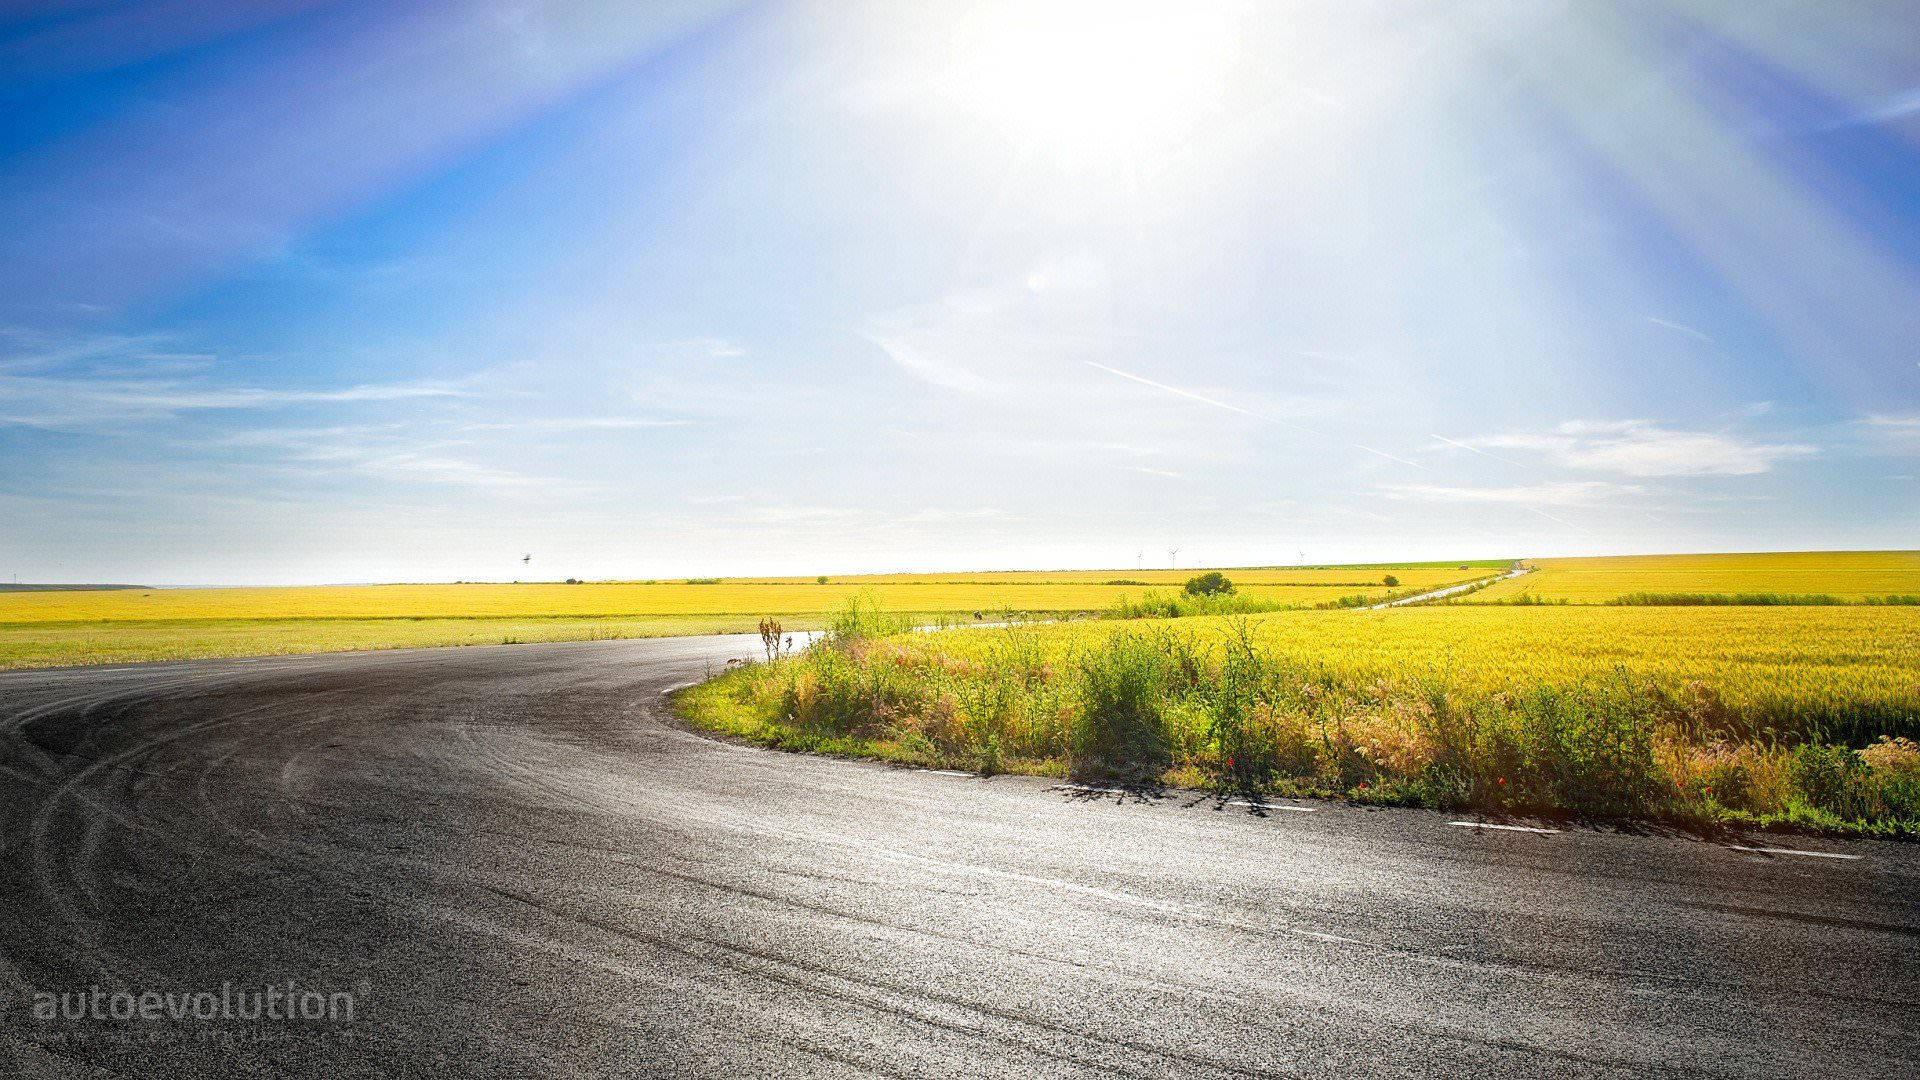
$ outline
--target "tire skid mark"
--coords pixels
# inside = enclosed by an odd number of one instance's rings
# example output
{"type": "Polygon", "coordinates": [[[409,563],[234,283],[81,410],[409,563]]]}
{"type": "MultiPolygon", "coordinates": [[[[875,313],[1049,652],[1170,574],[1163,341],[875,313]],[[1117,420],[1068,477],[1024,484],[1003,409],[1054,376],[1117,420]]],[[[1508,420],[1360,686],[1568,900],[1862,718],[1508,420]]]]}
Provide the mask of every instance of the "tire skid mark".
{"type": "MultiPolygon", "coordinates": [[[[616,937],[662,949],[702,963],[715,964],[893,1017],[959,1034],[1013,1045],[1060,1062],[1110,1074],[1140,1077],[1165,1076],[1164,1070],[1141,1072],[1126,1065],[1051,1049],[1019,1037],[1013,1032],[995,1031],[938,1017],[928,1005],[939,1005],[1022,1029],[1035,1029],[1104,1047],[1123,1047],[1127,1062],[1144,1055],[1207,1069],[1226,1076],[1269,1077],[1284,1075],[1268,1071],[1250,1072],[1231,1064],[1133,1040],[1110,1039],[979,1002],[881,981],[864,981],[832,971],[825,966],[742,945],[684,933],[670,935],[623,928],[558,909],[534,897],[480,882],[465,882],[470,887],[532,907],[547,917],[593,928],[616,937]],[[890,994],[905,1000],[898,1003],[885,1000],[890,994]]],[[[614,971],[629,970],[616,963],[614,971]]]]}
{"type": "MultiPolygon", "coordinates": [[[[248,725],[258,716],[286,706],[289,702],[277,700],[203,721],[170,727],[107,757],[86,758],[87,763],[44,794],[24,829],[35,890],[44,902],[43,919],[60,924],[77,954],[99,962],[98,971],[111,971],[111,956],[94,930],[101,905],[97,893],[90,887],[88,862],[98,855],[97,846],[75,852],[56,841],[56,834],[69,818],[84,825],[102,814],[137,823],[143,820],[138,808],[122,797],[110,803],[96,797],[111,791],[97,781],[127,769],[129,764],[191,739],[220,729],[248,725]],[[78,892],[85,902],[76,904],[73,892],[78,892]]],[[[134,688],[117,694],[133,701],[157,693],[154,688],[134,688]]],[[[333,690],[309,696],[333,696],[351,691],[333,690]]],[[[160,692],[178,688],[171,683],[160,692]]]]}

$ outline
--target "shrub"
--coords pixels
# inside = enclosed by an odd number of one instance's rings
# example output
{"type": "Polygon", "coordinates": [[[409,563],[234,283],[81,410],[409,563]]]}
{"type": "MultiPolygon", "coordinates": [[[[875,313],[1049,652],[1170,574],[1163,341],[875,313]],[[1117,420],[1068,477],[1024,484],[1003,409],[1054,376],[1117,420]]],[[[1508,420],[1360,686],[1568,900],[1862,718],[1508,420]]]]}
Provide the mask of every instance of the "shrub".
{"type": "Polygon", "coordinates": [[[1383,584],[1385,587],[1392,588],[1396,587],[1400,584],[1399,579],[1394,575],[1388,574],[1383,577],[1383,584]]]}
{"type": "Polygon", "coordinates": [[[1117,632],[1103,646],[1084,653],[1078,665],[1080,698],[1078,716],[1069,734],[1068,761],[1072,776],[1109,776],[1137,779],[1148,778],[1170,763],[1162,708],[1174,675],[1171,655],[1160,642],[1146,636],[1117,632]]]}

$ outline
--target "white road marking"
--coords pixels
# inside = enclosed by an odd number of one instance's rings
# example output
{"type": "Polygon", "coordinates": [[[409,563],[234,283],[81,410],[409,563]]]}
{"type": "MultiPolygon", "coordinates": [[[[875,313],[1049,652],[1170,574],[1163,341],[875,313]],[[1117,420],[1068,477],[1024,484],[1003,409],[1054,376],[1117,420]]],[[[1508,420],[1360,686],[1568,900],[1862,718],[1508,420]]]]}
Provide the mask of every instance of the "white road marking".
{"type": "Polygon", "coordinates": [[[924,770],[932,775],[972,778],[975,774],[961,771],[937,769],[924,770]]]}
{"type": "Polygon", "coordinates": [[[1449,826],[1524,832],[1539,834],[1559,834],[1561,830],[1549,828],[1462,821],[1448,822],[1449,826]]]}
{"type": "Polygon", "coordinates": [[[1854,854],[1769,847],[1753,847],[1738,845],[1726,845],[1732,850],[1755,853],[1802,856],[1846,860],[1861,860],[1865,856],[1854,854]]]}
{"type": "Polygon", "coordinates": [[[1274,803],[1260,803],[1244,800],[1229,801],[1226,805],[1272,810],[1278,810],[1296,812],[1319,812],[1320,808],[1274,803]]]}

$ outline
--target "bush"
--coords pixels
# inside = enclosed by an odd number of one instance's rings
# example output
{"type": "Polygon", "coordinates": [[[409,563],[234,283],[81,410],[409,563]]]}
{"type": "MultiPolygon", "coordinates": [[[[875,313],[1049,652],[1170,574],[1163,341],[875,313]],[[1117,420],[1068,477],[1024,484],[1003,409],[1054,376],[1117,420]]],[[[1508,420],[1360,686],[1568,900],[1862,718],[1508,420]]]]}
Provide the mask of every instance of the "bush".
{"type": "Polygon", "coordinates": [[[1183,591],[1187,596],[1208,597],[1230,595],[1235,592],[1235,585],[1219,571],[1212,571],[1191,578],[1185,584],[1183,591]]]}
{"type": "Polygon", "coordinates": [[[1068,760],[1070,775],[1150,778],[1170,763],[1162,709],[1173,677],[1170,653],[1153,638],[1123,632],[1114,634],[1103,647],[1089,651],[1080,658],[1080,710],[1069,735],[1068,760]]]}
{"type": "Polygon", "coordinates": [[[1388,574],[1383,577],[1383,585],[1391,589],[1400,585],[1399,579],[1394,575],[1388,574]]]}

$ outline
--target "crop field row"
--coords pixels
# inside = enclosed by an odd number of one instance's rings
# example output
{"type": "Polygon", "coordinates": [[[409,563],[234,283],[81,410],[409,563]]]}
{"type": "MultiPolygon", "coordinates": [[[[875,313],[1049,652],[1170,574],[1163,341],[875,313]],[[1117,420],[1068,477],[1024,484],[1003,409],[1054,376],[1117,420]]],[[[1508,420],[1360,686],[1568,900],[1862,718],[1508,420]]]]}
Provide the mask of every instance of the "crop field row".
{"type": "Polygon", "coordinates": [[[1920,551],[1881,551],[1877,552],[1816,552],[1612,557],[1526,560],[1536,571],[1477,592],[1463,600],[1468,603],[1535,601],[1606,604],[1634,594],[1671,595],[1746,595],[1825,596],[1853,602],[1920,593],[1920,551]]]}
{"type": "MultiPolygon", "coordinates": [[[[1354,586],[1378,583],[1384,574],[1392,573],[1408,585],[1441,585],[1481,576],[1510,567],[1512,559],[1468,560],[1455,563],[1428,563],[1334,566],[1222,568],[1222,572],[1238,583],[1266,585],[1331,585],[1354,586]]],[[[833,581],[868,585],[917,583],[922,584],[982,583],[993,584],[1100,584],[1121,581],[1165,587],[1181,585],[1194,575],[1213,568],[1183,569],[1135,569],[872,574],[829,579],[833,581]]],[[[815,584],[817,579],[810,577],[726,578],[732,584],[815,584]]]]}
{"type": "MultiPolygon", "coordinates": [[[[1806,722],[1831,728],[1869,714],[1920,730],[1920,609],[1851,607],[1799,608],[1464,607],[1432,606],[1369,612],[1301,611],[1247,619],[1255,645],[1265,654],[1358,683],[1430,676],[1465,692],[1488,693],[1546,684],[1567,684],[1603,677],[1621,668],[1671,687],[1696,682],[1711,686],[1728,713],[1783,730],[1806,722]]],[[[1114,629],[1111,623],[1087,622],[1022,629],[1038,647],[1061,655],[1099,643],[1114,629]]],[[[976,661],[996,648],[993,634],[956,631],[914,643],[952,657],[976,661]]],[[[1203,618],[1154,624],[1216,647],[1230,620],[1203,618]]]]}
{"type": "MultiPolygon", "coordinates": [[[[0,669],[53,667],[390,649],[512,644],[755,632],[757,616],[660,616],[608,619],[554,618],[354,619],[269,619],[0,624],[0,669]]],[[[801,617],[784,620],[790,631],[818,629],[825,621],[801,617]]]]}
{"type": "MultiPolygon", "coordinates": [[[[1174,590],[1191,574],[1121,575],[1117,572],[1090,572],[1096,580],[1019,580],[890,581],[884,578],[853,577],[817,582],[616,583],[441,584],[272,588],[20,592],[0,594],[0,624],[220,619],[539,618],[615,618],[693,615],[817,615],[840,609],[855,597],[865,597],[885,610],[964,613],[1009,610],[1031,612],[1097,611],[1151,589],[1174,590]]],[[[1284,604],[1310,606],[1366,591],[1385,595],[1384,572],[1364,577],[1350,570],[1307,573],[1292,571],[1233,572],[1244,594],[1284,604]]],[[[1487,570],[1402,569],[1394,572],[1400,591],[1441,586],[1486,576],[1487,570]]]]}

